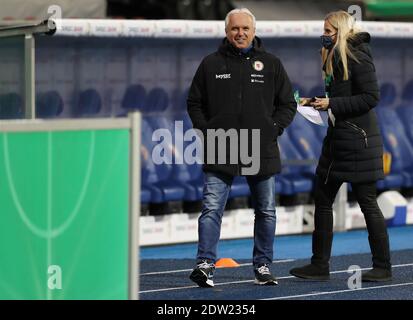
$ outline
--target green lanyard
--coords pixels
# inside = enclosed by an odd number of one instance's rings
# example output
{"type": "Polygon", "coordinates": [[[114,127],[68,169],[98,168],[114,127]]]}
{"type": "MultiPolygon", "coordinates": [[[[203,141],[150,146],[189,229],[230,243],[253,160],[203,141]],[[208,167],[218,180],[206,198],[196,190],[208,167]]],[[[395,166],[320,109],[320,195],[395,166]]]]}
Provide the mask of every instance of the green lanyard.
{"type": "MultiPolygon", "coordinates": [[[[332,75],[330,73],[328,76],[327,74],[324,81],[325,83],[325,87],[328,88],[329,88],[331,83],[332,83],[333,79],[332,75]]],[[[329,93],[330,92],[327,92],[326,91],[325,95],[328,99],[329,93]]]]}
{"type": "Polygon", "coordinates": [[[294,98],[297,104],[300,104],[300,97],[299,92],[300,91],[296,90],[294,92],[294,98]]]}

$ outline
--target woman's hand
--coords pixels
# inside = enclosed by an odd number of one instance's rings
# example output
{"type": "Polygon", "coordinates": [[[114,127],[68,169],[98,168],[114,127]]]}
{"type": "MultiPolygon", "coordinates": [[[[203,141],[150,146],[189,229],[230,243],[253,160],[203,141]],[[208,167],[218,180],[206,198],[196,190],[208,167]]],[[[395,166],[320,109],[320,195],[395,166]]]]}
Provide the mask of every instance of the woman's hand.
{"type": "Polygon", "coordinates": [[[300,105],[303,106],[310,106],[311,104],[311,98],[307,98],[304,97],[300,98],[300,105]]]}
{"type": "Polygon", "coordinates": [[[329,105],[329,98],[316,98],[316,100],[310,104],[317,110],[324,111],[328,109],[329,105]]]}

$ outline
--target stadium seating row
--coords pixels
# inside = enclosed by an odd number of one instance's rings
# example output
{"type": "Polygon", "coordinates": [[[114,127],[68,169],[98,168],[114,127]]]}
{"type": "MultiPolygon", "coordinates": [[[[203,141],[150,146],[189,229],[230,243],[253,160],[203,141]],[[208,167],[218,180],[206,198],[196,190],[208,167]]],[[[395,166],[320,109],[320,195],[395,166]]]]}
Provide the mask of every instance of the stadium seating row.
{"type": "MultiPolygon", "coordinates": [[[[37,93],[36,98],[36,116],[39,118],[50,118],[61,117],[64,109],[71,109],[66,114],[72,117],[89,117],[102,116],[103,104],[104,104],[102,96],[104,94],[93,88],[89,88],[76,93],[71,101],[70,106],[65,106],[62,97],[58,91],[52,90],[37,93]]],[[[162,87],[156,87],[150,90],[139,84],[135,84],[127,87],[120,104],[120,115],[124,115],[129,110],[138,109],[144,112],[151,112],[158,109],[153,103],[160,103],[167,104],[168,111],[179,112],[186,109],[186,99],[188,88],[183,92],[176,90],[169,95],[162,87]],[[160,101],[159,97],[163,97],[164,101],[160,101]]],[[[0,95],[0,119],[10,119],[23,118],[23,100],[21,94],[14,92],[3,94],[0,95]]],[[[389,82],[381,84],[381,97],[379,106],[394,106],[398,97],[395,85],[389,82]]],[[[406,83],[400,95],[401,106],[409,106],[413,98],[413,79],[406,83]]],[[[299,91],[301,96],[313,96],[322,94],[324,89],[322,85],[317,85],[308,90],[304,90],[298,83],[293,83],[293,87],[299,91]]]]}
{"type": "MultiPolygon", "coordinates": [[[[182,93],[174,92],[171,96],[162,88],[154,88],[147,93],[144,87],[137,84],[127,88],[121,103],[122,112],[117,116],[123,116],[134,109],[143,112],[141,156],[142,160],[142,182],[141,203],[146,204],[153,203],[158,204],[170,202],[193,202],[202,200],[203,177],[201,164],[173,164],[155,164],[152,159],[152,153],[157,143],[153,138],[158,128],[164,128],[174,133],[176,121],[182,121],[184,132],[193,127],[186,110],[187,90],[182,93]]],[[[391,172],[377,184],[379,190],[413,188],[413,111],[413,79],[405,86],[401,99],[404,103],[396,109],[388,107],[396,100],[395,87],[388,82],[381,86],[381,101],[376,110],[383,135],[385,150],[392,155],[391,172]]],[[[326,127],[313,125],[298,114],[291,125],[278,140],[281,155],[284,165],[283,172],[276,178],[276,193],[288,196],[303,193],[309,193],[313,190],[315,166],[321,151],[322,140],[326,133],[326,127]]],[[[88,89],[81,92],[74,102],[73,117],[92,117],[98,115],[102,107],[102,100],[96,89],[88,89]]],[[[40,118],[54,118],[59,116],[64,108],[62,99],[56,90],[37,94],[36,105],[36,115],[40,118]]],[[[0,119],[23,118],[23,102],[19,94],[12,93],[0,95],[0,119]]],[[[236,177],[229,198],[249,197],[250,193],[245,177],[236,177]]],[[[308,92],[308,96],[320,95],[323,91],[323,87],[317,86],[308,92]]],[[[172,142],[169,148],[175,151],[174,157],[184,157],[176,151],[175,146],[172,142]]],[[[186,146],[191,142],[175,141],[186,146]]]]}

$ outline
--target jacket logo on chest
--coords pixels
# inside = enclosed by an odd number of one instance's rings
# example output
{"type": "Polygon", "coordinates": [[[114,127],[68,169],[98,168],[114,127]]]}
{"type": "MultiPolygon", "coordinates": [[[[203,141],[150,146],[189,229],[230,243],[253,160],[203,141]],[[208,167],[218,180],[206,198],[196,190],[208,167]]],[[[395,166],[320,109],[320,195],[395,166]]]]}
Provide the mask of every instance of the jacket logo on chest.
{"type": "Polygon", "coordinates": [[[230,73],[228,74],[216,74],[216,79],[229,79],[231,78],[231,74],[230,73]]]}
{"type": "Polygon", "coordinates": [[[260,60],[256,60],[255,62],[254,60],[253,67],[256,71],[262,71],[264,68],[264,66],[263,62],[259,61],[260,60]]]}

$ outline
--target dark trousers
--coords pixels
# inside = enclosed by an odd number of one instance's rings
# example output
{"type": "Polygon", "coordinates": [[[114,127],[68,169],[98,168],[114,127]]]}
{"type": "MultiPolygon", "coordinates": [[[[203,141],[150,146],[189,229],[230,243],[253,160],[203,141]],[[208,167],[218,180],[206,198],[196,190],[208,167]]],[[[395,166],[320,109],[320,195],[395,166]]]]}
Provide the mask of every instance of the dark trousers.
{"type": "MultiPolygon", "coordinates": [[[[373,266],[389,269],[391,267],[390,262],[390,251],[386,224],[382,213],[377,203],[376,196],[376,186],[375,182],[366,183],[351,184],[354,193],[359,204],[365,219],[369,236],[369,242],[373,257],[373,266]]],[[[343,182],[333,181],[330,180],[326,185],[322,179],[317,179],[315,193],[315,229],[313,235],[313,254],[312,263],[327,264],[331,254],[331,250],[333,226],[333,216],[332,207],[337,193],[343,182]]]]}

